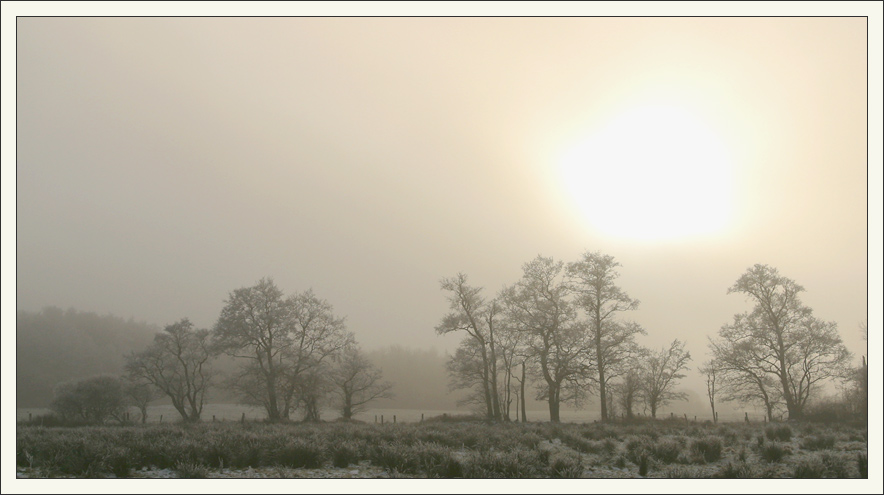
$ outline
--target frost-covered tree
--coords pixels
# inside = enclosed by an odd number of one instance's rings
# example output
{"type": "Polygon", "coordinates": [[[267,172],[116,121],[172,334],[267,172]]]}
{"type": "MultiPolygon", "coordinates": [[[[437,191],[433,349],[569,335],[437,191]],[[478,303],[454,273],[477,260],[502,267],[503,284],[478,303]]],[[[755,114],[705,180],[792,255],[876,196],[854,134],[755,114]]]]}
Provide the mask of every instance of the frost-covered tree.
{"type": "Polygon", "coordinates": [[[742,293],[754,304],[750,311],[736,315],[732,323],[722,327],[713,349],[716,358],[723,362],[729,361],[731,367],[738,370],[744,377],[751,373],[757,382],[775,388],[775,394],[781,396],[790,419],[800,419],[805,406],[822,381],[843,376],[851,356],[842,342],[835,323],[821,320],[813,316],[812,310],[801,302],[799,295],[805,289],[794,281],[783,276],[774,268],[758,264],[750,268],[728,289],[728,293],[742,293]]]}
{"type": "Polygon", "coordinates": [[[209,331],[204,329],[195,329],[190,321],[186,318],[166,326],[163,331],[155,336],[154,341],[148,348],[140,352],[129,354],[126,359],[126,370],[131,381],[150,383],[171,399],[173,407],[178,411],[184,421],[199,421],[209,388],[215,375],[210,364],[217,354],[212,345],[209,331]]]}

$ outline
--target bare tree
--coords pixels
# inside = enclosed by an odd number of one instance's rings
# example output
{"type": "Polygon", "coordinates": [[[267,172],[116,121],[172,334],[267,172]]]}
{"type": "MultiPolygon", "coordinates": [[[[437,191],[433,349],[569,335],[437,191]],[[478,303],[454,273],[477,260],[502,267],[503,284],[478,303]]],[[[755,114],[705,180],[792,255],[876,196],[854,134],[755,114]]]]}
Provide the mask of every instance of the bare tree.
{"type": "Polygon", "coordinates": [[[149,403],[163,396],[160,390],[150,383],[142,381],[134,381],[126,379],[123,383],[123,390],[127,403],[137,408],[141,415],[141,423],[145,424],[147,420],[147,410],[149,403]]]}
{"type": "Polygon", "coordinates": [[[516,420],[518,420],[520,410],[522,414],[523,422],[527,420],[525,409],[525,398],[524,393],[526,385],[527,368],[530,357],[529,350],[526,345],[525,334],[510,326],[505,321],[498,334],[498,347],[503,375],[503,384],[500,401],[504,420],[509,421],[513,420],[510,414],[512,403],[516,402],[516,420]]]}
{"type": "Polygon", "coordinates": [[[299,402],[307,407],[305,419],[318,421],[319,408],[317,406],[320,396],[327,392],[331,384],[325,380],[329,361],[339,356],[342,351],[355,343],[352,333],[347,331],[344,318],[335,316],[332,305],[327,301],[319,298],[310,290],[291,297],[294,302],[292,344],[287,354],[291,363],[286,367],[287,382],[288,386],[285,390],[283,417],[288,418],[292,407],[299,402]]]}
{"type": "Polygon", "coordinates": [[[336,397],[343,419],[350,420],[354,414],[365,411],[368,403],[376,400],[393,398],[392,383],[383,380],[382,371],[373,365],[356,346],[352,346],[343,351],[341,359],[333,369],[331,375],[331,380],[334,385],[333,393],[336,397]]]}
{"type": "Polygon", "coordinates": [[[481,352],[481,346],[475,339],[464,338],[445,364],[449,377],[449,390],[466,390],[467,394],[457,401],[458,406],[466,406],[475,407],[489,420],[487,407],[488,403],[486,394],[487,388],[487,370],[481,352]]]}
{"type": "Polygon", "coordinates": [[[672,390],[678,381],[685,376],[682,371],[688,370],[687,362],[691,360],[690,353],[684,350],[684,344],[677,339],[670,344],[668,350],[665,346],[658,352],[651,352],[645,361],[643,368],[642,385],[642,393],[652,417],[656,419],[656,413],[658,409],[674,400],[687,400],[687,394],[672,390]]]}
{"type": "Polygon", "coordinates": [[[319,370],[328,360],[352,341],[352,335],[345,330],[344,319],[334,316],[332,307],[327,301],[317,298],[311,290],[287,298],[271,279],[264,278],[254,286],[238,289],[232,292],[225,304],[214,330],[218,348],[230,355],[247,361],[232,384],[247,402],[264,406],[271,422],[289,418],[292,411],[299,406],[305,407],[307,419],[317,419],[322,395],[328,391],[327,383],[320,387],[323,377],[319,370]]]}
{"type": "Polygon", "coordinates": [[[242,368],[238,382],[244,386],[236,387],[249,393],[243,398],[251,404],[260,404],[265,407],[270,421],[279,421],[282,417],[282,401],[280,395],[285,384],[285,374],[287,366],[286,353],[292,346],[294,303],[292,299],[286,297],[270,278],[262,278],[255,286],[237,289],[230,293],[214,329],[214,335],[218,348],[232,357],[249,360],[248,364],[242,368]]]}
{"type": "Polygon", "coordinates": [[[614,283],[619,274],[615,268],[621,265],[611,256],[595,252],[586,252],[581,260],[568,264],[568,272],[572,286],[577,295],[578,304],[585,310],[588,316],[588,333],[593,345],[595,363],[598,379],[597,383],[601,409],[601,421],[609,420],[607,392],[610,381],[626,372],[635,347],[634,339],[636,334],[645,334],[644,330],[635,323],[614,321],[618,313],[637,309],[639,301],[631,298],[614,283]]]}
{"type": "Polygon", "coordinates": [[[716,398],[717,390],[716,388],[718,375],[720,375],[718,362],[714,359],[706,362],[699,370],[705,376],[706,384],[707,397],[709,401],[712,413],[713,423],[717,423],[716,406],[716,398]]]}
{"type": "Polygon", "coordinates": [[[487,301],[481,295],[482,288],[468,285],[466,274],[460,273],[454,277],[441,279],[441,289],[449,292],[448,300],[451,312],[447,314],[436,328],[436,332],[441,335],[453,332],[465,332],[469,339],[475,340],[475,347],[481,360],[482,391],[485,402],[485,414],[488,419],[497,421],[502,418],[501,413],[497,371],[498,360],[495,335],[496,327],[500,318],[501,308],[496,300],[487,301]]]}
{"type": "Polygon", "coordinates": [[[166,326],[163,332],[156,335],[152,344],[144,351],[127,356],[126,370],[131,380],[151,383],[172,400],[172,404],[185,421],[199,421],[208,390],[214,377],[210,362],[217,356],[211,344],[209,331],[204,329],[194,329],[192,323],[185,318],[177,322],[166,326]]]}
{"type": "Polygon", "coordinates": [[[637,356],[646,356],[646,350],[642,349],[643,352],[636,352],[637,358],[626,372],[622,374],[619,381],[613,383],[611,390],[626,419],[631,421],[634,417],[634,413],[635,409],[643,399],[642,394],[643,389],[642,384],[643,377],[641,367],[642,363],[637,356]]]}
{"type": "Polygon", "coordinates": [[[765,408],[767,417],[771,420],[779,415],[780,410],[784,405],[781,394],[773,376],[765,372],[763,368],[755,364],[751,357],[754,353],[751,342],[732,342],[725,339],[710,339],[710,347],[718,365],[718,380],[720,384],[719,388],[723,402],[737,402],[741,404],[753,404],[760,405],[765,408]]]}
{"type": "Polygon", "coordinates": [[[801,418],[804,407],[820,381],[842,376],[851,356],[842,342],[834,322],[825,322],[814,317],[811,309],[802,304],[798,296],[805,289],[793,281],[780,275],[775,268],[758,264],[747,270],[727,292],[745,294],[755,305],[750,312],[735,315],[733,324],[723,326],[720,331],[718,348],[732,360],[741,360],[730,364],[756,373],[760,382],[768,383],[771,377],[784,401],[790,420],[801,418]]]}
{"type": "Polygon", "coordinates": [[[540,373],[542,380],[538,397],[548,401],[551,422],[559,422],[561,402],[570,401],[579,402],[587,392],[589,378],[593,373],[591,365],[591,344],[586,337],[585,326],[578,321],[575,306],[569,299],[570,293],[568,286],[563,279],[565,265],[550,258],[539,256],[523,266],[523,277],[514,285],[505,289],[502,293],[509,326],[525,334],[526,346],[540,373]]]}

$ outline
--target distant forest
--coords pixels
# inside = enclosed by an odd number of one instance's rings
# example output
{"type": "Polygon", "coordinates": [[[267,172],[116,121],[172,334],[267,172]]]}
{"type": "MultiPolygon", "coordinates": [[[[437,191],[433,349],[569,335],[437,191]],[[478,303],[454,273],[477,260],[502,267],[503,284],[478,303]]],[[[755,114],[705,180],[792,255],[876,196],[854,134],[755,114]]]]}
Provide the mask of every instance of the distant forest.
{"type": "MultiPolygon", "coordinates": [[[[102,374],[120,376],[124,374],[124,355],[145,349],[161,329],[158,325],[72,309],[63,310],[56,307],[48,307],[38,312],[17,311],[16,394],[17,407],[47,407],[52,400],[55,384],[102,374]]],[[[448,391],[447,354],[433,349],[413,349],[393,346],[384,348],[366,350],[365,355],[383,371],[384,378],[394,384],[395,398],[376,402],[374,407],[387,408],[445,410],[457,409],[457,400],[463,399],[464,391],[448,391]]],[[[234,393],[221,387],[216,387],[211,390],[208,400],[214,403],[238,403],[234,393]]],[[[237,366],[232,358],[220,356],[213,367],[222,373],[233,372],[237,366]]],[[[164,403],[168,400],[158,399],[156,403],[164,403]]]]}

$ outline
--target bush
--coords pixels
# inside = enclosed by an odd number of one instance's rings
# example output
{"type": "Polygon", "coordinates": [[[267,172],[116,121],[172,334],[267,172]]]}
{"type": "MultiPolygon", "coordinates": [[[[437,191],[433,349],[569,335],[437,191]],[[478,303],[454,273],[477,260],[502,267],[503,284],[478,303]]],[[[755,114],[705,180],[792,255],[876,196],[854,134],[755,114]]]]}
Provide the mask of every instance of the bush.
{"type": "Polygon", "coordinates": [[[801,448],[807,450],[821,450],[832,449],[835,444],[835,436],[830,434],[824,434],[822,435],[815,435],[804,438],[801,442],[801,448]]]}
{"type": "Polygon", "coordinates": [[[684,479],[698,478],[697,473],[694,469],[689,466],[676,466],[669,469],[666,473],[666,477],[673,479],[675,478],[684,479]]]}
{"type": "Polygon", "coordinates": [[[200,463],[191,461],[179,461],[176,465],[175,469],[179,478],[206,478],[208,474],[208,467],[200,463]]]}
{"type": "Polygon", "coordinates": [[[777,442],[770,442],[761,448],[760,454],[763,459],[768,462],[778,462],[791,453],[789,448],[777,442]]]}
{"type": "Polygon", "coordinates": [[[721,438],[713,436],[709,436],[693,441],[691,445],[691,451],[694,455],[702,458],[706,462],[714,462],[720,459],[723,446],[721,438]]]}
{"type": "Polygon", "coordinates": [[[770,425],[765,427],[764,431],[766,438],[773,441],[776,440],[787,442],[791,440],[792,434],[792,430],[790,426],[785,424],[780,425],[770,425]]]}
{"type": "Polygon", "coordinates": [[[583,469],[579,455],[577,456],[566,456],[561,454],[553,455],[550,464],[550,477],[555,478],[580,478],[583,473],[583,469]]]}
{"type": "Polygon", "coordinates": [[[352,464],[358,463],[360,459],[360,450],[358,445],[353,442],[343,442],[332,448],[332,463],[334,467],[345,468],[352,464]]]}
{"type": "Polygon", "coordinates": [[[294,438],[290,443],[286,444],[277,450],[273,456],[275,463],[288,467],[297,468],[318,468],[322,466],[325,460],[325,452],[323,446],[314,440],[301,438],[294,438]]]}
{"type": "Polygon", "coordinates": [[[859,472],[859,477],[863,479],[868,479],[868,465],[867,454],[863,453],[858,453],[856,459],[857,465],[859,472]]]}
{"type": "Polygon", "coordinates": [[[802,460],[795,468],[793,474],[793,478],[805,478],[803,479],[812,478],[824,478],[825,467],[819,458],[814,457],[802,460]]]}
{"type": "Polygon", "coordinates": [[[125,405],[122,384],[118,378],[110,376],[99,375],[81,380],[60,383],[56,386],[53,400],[49,407],[65,421],[80,421],[88,423],[102,424],[113,418],[122,424],[125,405]]]}
{"type": "Polygon", "coordinates": [[[850,468],[847,459],[840,454],[826,452],[821,455],[821,461],[825,469],[825,473],[826,477],[842,479],[850,478],[851,476],[850,468]]]}
{"type": "Polygon", "coordinates": [[[676,440],[665,438],[667,439],[662,439],[652,445],[651,452],[654,457],[665,464],[670,464],[677,461],[681,452],[682,447],[676,440]]]}
{"type": "Polygon", "coordinates": [[[544,465],[539,452],[535,450],[514,449],[509,451],[497,452],[478,452],[473,454],[464,467],[464,477],[473,478],[529,478],[540,477],[540,468],[544,465]]]}
{"type": "Polygon", "coordinates": [[[755,472],[751,465],[750,465],[745,462],[738,462],[736,463],[729,461],[720,468],[714,475],[715,478],[741,478],[739,479],[748,478],[755,478],[756,476],[755,472]]]}
{"type": "Polygon", "coordinates": [[[650,461],[648,455],[642,454],[639,459],[638,468],[639,466],[639,476],[647,476],[649,469],[649,463],[650,461]]]}

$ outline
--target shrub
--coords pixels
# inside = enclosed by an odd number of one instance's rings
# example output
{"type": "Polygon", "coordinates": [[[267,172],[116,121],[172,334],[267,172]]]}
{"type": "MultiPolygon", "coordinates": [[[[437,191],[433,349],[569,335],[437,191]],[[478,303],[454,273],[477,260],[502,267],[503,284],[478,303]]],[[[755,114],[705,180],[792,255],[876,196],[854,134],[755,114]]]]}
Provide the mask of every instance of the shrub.
{"type": "Polygon", "coordinates": [[[815,435],[804,438],[801,442],[801,448],[807,450],[824,450],[833,448],[835,444],[835,436],[830,434],[823,434],[821,435],[815,435]]]}
{"type": "Polygon", "coordinates": [[[317,468],[323,465],[325,458],[325,453],[322,445],[313,440],[298,438],[294,438],[292,441],[279,448],[275,453],[274,457],[275,463],[294,468],[317,468]]]}
{"type": "Polygon", "coordinates": [[[859,472],[859,477],[863,479],[868,479],[868,463],[867,454],[863,453],[858,453],[856,459],[857,465],[859,472]]]}
{"type": "Polygon", "coordinates": [[[80,380],[60,383],[55,387],[53,400],[49,407],[65,421],[81,421],[89,423],[102,424],[113,418],[122,423],[125,406],[122,384],[118,378],[110,376],[100,375],[80,380]]]}
{"type": "Polygon", "coordinates": [[[750,465],[745,462],[738,462],[736,463],[729,461],[722,466],[714,476],[716,478],[752,478],[756,477],[754,470],[750,465]]]}
{"type": "Polygon", "coordinates": [[[833,453],[826,452],[821,455],[821,462],[825,468],[825,473],[826,477],[837,478],[842,479],[851,477],[850,467],[848,461],[842,455],[833,453]]]}
{"type": "Polygon", "coordinates": [[[772,440],[776,440],[783,441],[787,442],[791,440],[792,434],[792,430],[790,426],[786,424],[779,425],[770,425],[764,428],[764,432],[767,439],[772,440]]]}
{"type": "Polygon", "coordinates": [[[549,469],[551,478],[580,478],[583,473],[583,469],[579,455],[577,456],[567,456],[560,454],[552,456],[549,469]]]}
{"type": "Polygon", "coordinates": [[[544,465],[538,451],[534,450],[514,449],[509,451],[497,452],[480,452],[474,453],[464,467],[464,477],[473,478],[528,478],[539,477],[540,468],[544,465]]]}
{"type": "Polygon", "coordinates": [[[795,468],[793,472],[793,478],[824,478],[825,467],[819,458],[814,457],[810,457],[799,462],[799,463],[795,468]]]}
{"type": "Polygon", "coordinates": [[[128,447],[113,447],[107,454],[105,460],[106,467],[118,478],[128,477],[129,473],[138,463],[135,455],[128,447]]]}
{"type": "Polygon", "coordinates": [[[770,442],[761,448],[760,454],[763,459],[768,462],[778,462],[784,458],[787,455],[791,454],[789,448],[777,442],[770,442]]]}
{"type": "Polygon", "coordinates": [[[650,450],[653,456],[660,461],[666,464],[670,464],[677,461],[681,452],[682,447],[676,440],[669,438],[664,438],[653,444],[650,450]]]}
{"type": "Polygon", "coordinates": [[[179,478],[206,478],[208,474],[208,467],[200,463],[191,461],[180,461],[176,464],[175,469],[179,478]]]}
{"type": "Polygon", "coordinates": [[[647,476],[649,469],[649,462],[650,462],[648,454],[642,454],[639,459],[638,468],[639,466],[639,476],[647,476]]]}
{"type": "Polygon", "coordinates": [[[691,452],[695,455],[702,458],[705,462],[714,462],[720,459],[723,445],[721,438],[713,436],[706,436],[706,437],[693,441],[691,445],[691,452]]]}
{"type": "Polygon", "coordinates": [[[360,460],[359,458],[360,450],[354,442],[344,442],[338,444],[332,448],[332,463],[334,467],[345,468],[351,464],[355,464],[360,460]]]}
{"type": "Polygon", "coordinates": [[[666,473],[666,478],[678,478],[682,479],[697,478],[697,474],[695,470],[689,466],[676,466],[669,469],[666,473]]]}

